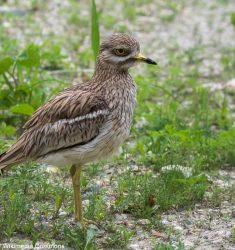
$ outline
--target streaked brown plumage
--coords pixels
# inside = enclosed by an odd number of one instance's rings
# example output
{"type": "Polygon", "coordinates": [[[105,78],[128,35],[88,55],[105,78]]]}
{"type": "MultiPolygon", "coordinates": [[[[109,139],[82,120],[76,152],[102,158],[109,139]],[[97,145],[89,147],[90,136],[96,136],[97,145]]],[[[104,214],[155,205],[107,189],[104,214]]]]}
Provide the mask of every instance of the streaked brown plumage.
{"type": "Polygon", "coordinates": [[[76,200],[80,199],[80,184],[78,176],[80,176],[80,167],[86,163],[108,156],[117,150],[122,142],[128,137],[129,133],[134,109],[136,101],[136,87],[134,82],[128,72],[128,68],[141,61],[152,64],[156,64],[151,60],[142,56],[139,52],[139,44],[132,36],[125,34],[115,33],[101,44],[95,72],[91,80],[82,84],[77,84],[63,91],[43,105],[35,112],[30,120],[25,124],[23,133],[15,144],[7,151],[0,156],[0,169],[6,169],[11,166],[17,164],[27,161],[37,161],[57,165],[74,165],[71,169],[71,173],[73,180],[75,195],[75,210],[76,218],[82,222],[81,209],[81,201],[77,202],[76,200]]]}

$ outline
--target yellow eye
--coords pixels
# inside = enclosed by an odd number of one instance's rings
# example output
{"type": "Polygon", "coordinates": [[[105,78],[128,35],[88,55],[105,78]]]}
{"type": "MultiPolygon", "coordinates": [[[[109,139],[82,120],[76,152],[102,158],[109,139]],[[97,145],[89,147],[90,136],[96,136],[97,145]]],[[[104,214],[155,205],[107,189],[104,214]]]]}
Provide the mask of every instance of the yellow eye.
{"type": "Polygon", "coordinates": [[[125,49],[119,48],[121,49],[114,49],[114,53],[119,56],[123,56],[127,55],[127,51],[125,49]]]}

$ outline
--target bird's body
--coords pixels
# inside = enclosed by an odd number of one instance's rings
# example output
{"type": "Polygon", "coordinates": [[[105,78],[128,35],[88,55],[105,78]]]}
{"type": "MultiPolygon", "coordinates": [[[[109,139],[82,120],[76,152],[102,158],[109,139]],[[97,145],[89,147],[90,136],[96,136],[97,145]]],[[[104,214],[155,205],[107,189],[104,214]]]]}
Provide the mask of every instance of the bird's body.
{"type": "MultiPolygon", "coordinates": [[[[102,103],[103,106],[96,110],[90,112],[83,116],[63,120],[64,124],[69,124],[67,129],[74,129],[81,131],[83,126],[87,126],[94,121],[99,129],[97,130],[87,131],[81,141],[87,141],[87,143],[77,143],[76,135],[73,136],[74,144],[68,146],[67,142],[63,138],[59,144],[63,146],[59,149],[45,155],[39,158],[40,161],[59,166],[78,164],[83,165],[89,162],[96,161],[102,158],[106,158],[116,152],[125,139],[128,137],[131,125],[132,117],[136,101],[136,87],[129,74],[123,74],[121,77],[116,75],[111,78],[107,81],[102,82],[99,87],[99,93],[96,93],[97,103],[101,100],[105,100],[105,103],[102,103]],[[111,83],[113,87],[109,87],[111,83]]],[[[89,96],[93,95],[95,86],[93,81],[90,81],[83,85],[78,85],[74,86],[75,92],[89,96]]],[[[80,134],[77,135],[80,140],[80,134]]]]}
{"type": "Polygon", "coordinates": [[[81,165],[108,156],[117,151],[121,143],[128,137],[129,133],[136,100],[136,87],[131,77],[126,70],[121,72],[117,71],[111,73],[104,70],[103,77],[99,76],[99,81],[96,75],[89,81],[85,83],[76,85],[63,91],[55,97],[38,109],[33,116],[25,125],[25,131],[19,139],[2,158],[8,166],[16,162],[18,163],[26,161],[33,160],[59,166],[77,164],[81,165]]]}
{"type": "Polygon", "coordinates": [[[73,182],[75,197],[75,212],[76,218],[82,221],[82,217],[80,187],[80,170],[82,165],[108,156],[114,153],[128,136],[131,128],[132,117],[136,102],[136,86],[132,78],[128,72],[128,67],[135,65],[138,61],[142,61],[152,64],[157,64],[149,59],[142,56],[139,52],[139,43],[132,37],[126,34],[114,34],[101,44],[95,72],[90,81],[75,85],[63,91],[43,105],[34,113],[32,117],[24,126],[24,132],[17,141],[11,148],[0,156],[0,169],[6,169],[11,166],[17,164],[27,161],[37,161],[51,164],[59,166],[72,165],[71,172],[73,182]]]}

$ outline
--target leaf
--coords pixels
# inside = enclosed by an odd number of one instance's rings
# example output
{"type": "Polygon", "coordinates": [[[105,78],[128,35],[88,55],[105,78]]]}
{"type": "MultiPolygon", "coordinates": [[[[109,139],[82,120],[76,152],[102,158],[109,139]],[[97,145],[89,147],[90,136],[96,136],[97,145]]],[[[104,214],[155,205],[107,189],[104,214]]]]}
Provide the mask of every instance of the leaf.
{"type": "Polygon", "coordinates": [[[60,195],[58,194],[57,193],[55,197],[56,209],[60,209],[62,203],[62,199],[60,195]]]}
{"type": "Polygon", "coordinates": [[[14,113],[28,115],[30,115],[34,112],[34,108],[28,104],[24,103],[22,103],[11,107],[11,111],[14,113]]]}
{"type": "Polygon", "coordinates": [[[231,15],[231,22],[234,27],[235,27],[235,12],[232,12],[231,15]]]}
{"type": "Polygon", "coordinates": [[[176,182],[184,184],[188,184],[193,185],[199,183],[206,183],[207,181],[207,177],[205,175],[202,175],[198,176],[192,176],[188,178],[184,179],[175,179],[176,182]]]}
{"type": "Polygon", "coordinates": [[[29,85],[25,84],[20,84],[22,85],[18,85],[15,89],[15,93],[21,95],[25,94],[28,95],[30,94],[30,89],[29,85]]]}
{"type": "Polygon", "coordinates": [[[14,133],[16,130],[17,129],[12,126],[8,125],[4,122],[2,122],[0,129],[0,134],[5,135],[3,136],[8,136],[14,134],[14,133]]]}
{"type": "Polygon", "coordinates": [[[0,60],[0,74],[4,74],[11,66],[14,62],[14,60],[10,57],[5,57],[4,59],[0,60]]]}
{"type": "Polygon", "coordinates": [[[38,66],[40,63],[40,58],[39,47],[37,45],[33,44],[30,44],[27,49],[17,57],[17,63],[26,67],[31,67],[38,66]]]}
{"type": "MultiPolygon", "coordinates": [[[[11,93],[10,90],[6,89],[1,89],[0,92],[0,100],[5,100],[9,97],[11,93]]],[[[4,103],[2,101],[0,106],[4,103]]]]}
{"type": "Polygon", "coordinates": [[[92,43],[92,47],[95,61],[97,57],[98,56],[99,48],[99,42],[100,38],[99,33],[99,27],[98,14],[97,12],[95,0],[92,0],[92,7],[91,12],[92,20],[91,33],[92,43]]]}
{"type": "Polygon", "coordinates": [[[91,250],[92,248],[92,243],[95,235],[95,231],[93,229],[89,229],[87,230],[86,239],[86,244],[84,250],[91,250]]]}

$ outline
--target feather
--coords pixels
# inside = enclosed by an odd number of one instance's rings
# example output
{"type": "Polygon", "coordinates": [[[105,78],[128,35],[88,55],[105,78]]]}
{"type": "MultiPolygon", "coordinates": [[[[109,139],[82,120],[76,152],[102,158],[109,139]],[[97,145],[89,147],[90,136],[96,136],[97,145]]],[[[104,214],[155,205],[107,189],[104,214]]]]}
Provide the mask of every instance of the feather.
{"type": "Polygon", "coordinates": [[[97,96],[90,92],[88,88],[84,86],[74,91],[74,87],[65,90],[35,111],[32,117],[24,126],[25,130],[16,143],[11,146],[9,150],[4,153],[0,156],[0,169],[28,160],[35,160],[38,158],[56,150],[62,149],[76,145],[82,144],[83,145],[98,135],[99,130],[104,122],[105,122],[110,111],[106,103],[101,96],[97,96]]]}

